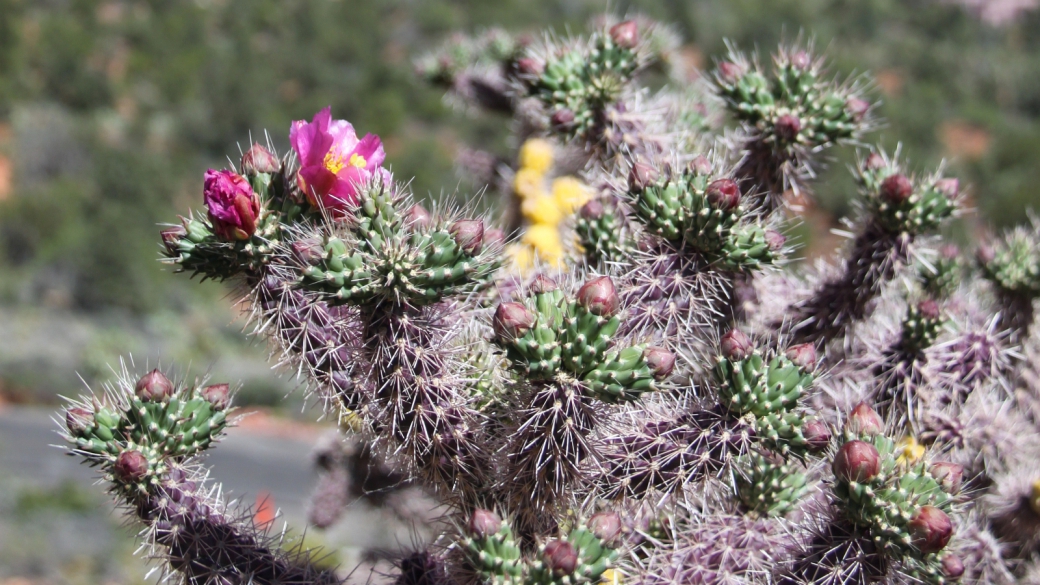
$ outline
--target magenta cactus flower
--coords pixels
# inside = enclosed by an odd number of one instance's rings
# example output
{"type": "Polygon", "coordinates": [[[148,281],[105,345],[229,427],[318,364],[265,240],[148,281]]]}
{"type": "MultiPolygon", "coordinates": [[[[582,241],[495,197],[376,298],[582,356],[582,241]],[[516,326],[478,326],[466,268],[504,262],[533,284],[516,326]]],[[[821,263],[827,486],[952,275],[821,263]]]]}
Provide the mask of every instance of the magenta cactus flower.
{"type": "Polygon", "coordinates": [[[358,187],[377,174],[388,180],[389,172],[382,168],[385,155],[380,138],[373,134],[367,134],[359,140],[352,125],[344,120],[331,120],[331,107],[326,107],[316,114],[311,122],[295,121],[290,128],[290,141],[300,160],[300,169],[297,177],[298,183],[311,205],[333,211],[335,215],[341,215],[348,207],[358,202],[358,187]]]}
{"type": "Polygon", "coordinates": [[[214,232],[224,240],[246,240],[255,232],[260,211],[259,199],[246,179],[232,171],[210,169],[205,172],[204,199],[214,232]]]}

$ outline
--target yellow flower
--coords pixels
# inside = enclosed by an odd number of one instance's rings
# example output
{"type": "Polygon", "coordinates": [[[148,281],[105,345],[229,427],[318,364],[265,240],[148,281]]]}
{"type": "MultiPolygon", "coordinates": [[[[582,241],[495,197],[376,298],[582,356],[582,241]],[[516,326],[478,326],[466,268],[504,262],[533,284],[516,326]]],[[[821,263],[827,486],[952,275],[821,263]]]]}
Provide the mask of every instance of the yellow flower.
{"type": "Polygon", "coordinates": [[[552,195],[561,211],[563,213],[567,215],[572,214],[589,200],[591,196],[589,188],[575,177],[565,176],[553,180],[552,185],[552,195]]]}
{"type": "Polygon", "coordinates": [[[521,199],[528,199],[544,193],[544,174],[533,169],[521,168],[516,173],[514,179],[514,190],[521,199]]]}
{"type": "Polygon", "coordinates": [[[521,204],[521,211],[525,218],[534,224],[556,227],[562,220],[564,216],[559,207],[555,199],[545,194],[542,194],[537,196],[525,199],[521,204]]]}
{"type": "Polygon", "coordinates": [[[539,258],[552,266],[557,267],[562,265],[564,258],[564,251],[558,230],[554,226],[538,224],[530,226],[522,237],[521,242],[532,247],[539,258]]]}
{"type": "Polygon", "coordinates": [[[522,274],[527,272],[534,264],[535,254],[534,250],[531,246],[524,244],[512,244],[506,248],[506,253],[512,260],[513,266],[522,274]]]}
{"type": "Polygon", "coordinates": [[[621,573],[614,569],[608,569],[602,573],[600,585],[621,585],[621,573]]]}
{"type": "Polygon", "coordinates": [[[1040,514],[1040,479],[1038,479],[1032,483],[1032,487],[1030,501],[1030,505],[1033,510],[1039,514],[1040,514]]]}
{"type": "Polygon", "coordinates": [[[897,463],[905,466],[912,465],[919,462],[924,457],[925,451],[925,447],[917,442],[913,436],[907,436],[898,443],[897,449],[902,452],[897,458],[897,463]]]}
{"type": "Polygon", "coordinates": [[[552,144],[546,140],[537,138],[533,138],[524,142],[519,151],[519,164],[522,169],[529,169],[537,172],[543,175],[549,171],[553,164],[554,154],[552,144]]]}

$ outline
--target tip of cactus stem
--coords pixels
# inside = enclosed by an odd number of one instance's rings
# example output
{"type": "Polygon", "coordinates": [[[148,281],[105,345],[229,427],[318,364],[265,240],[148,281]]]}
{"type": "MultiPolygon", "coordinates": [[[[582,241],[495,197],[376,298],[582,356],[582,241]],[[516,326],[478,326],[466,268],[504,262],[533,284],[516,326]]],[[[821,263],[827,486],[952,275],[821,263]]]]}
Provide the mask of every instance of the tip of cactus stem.
{"type": "Polygon", "coordinates": [[[884,431],[884,426],[880,417],[874,409],[864,401],[855,406],[849,415],[846,425],[846,430],[851,433],[857,435],[861,435],[872,436],[880,434],[884,431]]]}
{"type": "Polygon", "coordinates": [[[956,178],[942,178],[935,182],[935,189],[950,199],[956,198],[959,193],[959,180],[956,178]]]}
{"type": "Polygon", "coordinates": [[[606,511],[596,513],[588,520],[587,524],[589,528],[599,539],[608,544],[612,543],[621,535],[622,527],[620,516],[614,512],[606,511]]]}
{"type": "Polygon", "coordinates": [[[580,210],[579,213],[582,218],[590,220],[597,220],[603,217],[605,210],[603,203],[596,199],[588,201],[580,210]]]}
{"type": "Polygon", "coordinates": [[[737,83],[744,74],[744,68],[736,63],[728,61],[723,61],[718,66],[718,73],[721,80],[726,83],[732,85],[737,83]]]}
{"type": "Polygon", "coordinates": [[[815,419],[811,419],[805,423],[802,429],[802,433],[806,440],[808,449],[812,452],[817,453],[823,451],[829,446],[832,436],[829,426],[825,422],[815,419]]]}
{"type": "Polygon", "coordinates": [[[803,70],[807,70],[812,64],[812,57],[805,51],[798,51],[792,55],[791,54],[790,61],[791,65],[796,69],[803,70]]]}
{"type": "Polygon", "coordinates": [[[612,280],[608,277],[601,276],[587,282],[577,291],[576,299],[579,304],[591,313],[595,315],[609,318],[614,316],[620,308],[620,300],[612,280]]]}
{"type": "Polygon", "coordinates": [[[657,172],[653,167],[646,163],[640,162],[635,163],[630,171],[628,180],[630,191],[637,193],[642,192],[646,187],[655,182],[658,176],[657,172]]]}
{"type": "Polygon", "coordinates": [[[836,477],[846,482],[854,482],[862,484],[868,482],[877,476],[880,471],[880,456],[874,445],[863,441],[853,440],[844,444],[836,454],[832,463],[832,471],[836,477]]]}
{"type": "Polygon", "coordinates": [[[522,76],[538,77],[543,73],[544,67],[538,60],[529,57],[525,57],[517,60],[516,65],[517,70],[522,76]]]}
{"type": "Polygon", "coordinates": [[[174,226],[160,231],[160,233],[164,247],[170,256],[175,256],[179,255],[179,243],[187,234],[187,229],[183,226],[174,226]]]}
{"type": "Polygon", "coordinates": [[[913,186],[909,178],[899,172],[888,177],[882,182],[880,190],[880,196],[884,200],[894,204],[900,204],[909,200],[913,193],[913,186]]]}
{"type": "Polygon", "coordinates": [[[672,372],[674,368],[676,360],[675,354],[663,348],[657,347],[649,347],[644,352],[643,356],[649,367],[657,379],[662,380],[668,377],[672,372]]]}
{"type": "Polygon", "coordinates": [[[787,237],[775,230],[765,230],[765,240],[771,251],[778,252],[782,250],[786,242],[787,237]]]}
{"type": "Polygon", "coordinates": [[[470,536],[480,539],[485,539],[499,532],[502,525],[502,520],[498,515],[491,511],[484,509],[477,509],[472,514],[467,525],[467,530],[470,536]]]}
{"type": "Polygon", "coordinates": [[[553,129],[557,131],[564,132],[571,130],[574,126],[575,120],[575,116],[574,112],[566,108],[562,108],[555,111],[550,118],[550,123],[553,129]]]}
{"type": "Polygon", "coordinates": [[[795,140],[802,128],[802,124],[798,117],[790,114],[786,114],[779,117],[774,124],[776,135],[782,140],[786,142],[790,142],[795,140]]]}
{"type": "Polygon", "coordinates": [[[807,343],[789,347],[785,354],[788,359],[802,370],[810,370],[815,367],[817,356],[815,348],[812,343],[807,343]]]}
{"type": "Polygon", "coordinates": [[[431,221],[431,215],[424,207],[418,204],[414,204],[408,209],[404,215],[404,224],[413,228],[423,228],[428,227],[431,221]]]}
{"type": "Polygon", "coordinates": [[[251,147],[243,154],[241,161],[241,169],[243,174],[250,175],[255,175],[259,173],[275,174],[281,169],[281,161],[269,150],[258,143],[253,143],[251,147]]]}
{"type": "Polygon", "coordinates": [[[215,410],[223,410],[227,408],[230,403],[231,395],[230,386],[225,383],[206,386],[201,390],[201,394],[204,399],[212,405],[215,410]]]}
{"type": "Polygon", "coordinates": [[[497,337],[505,341],[510,341],[521,337],[534,326],[535,317],[523,304],[516,302],[509,302],[499,305],[492,322],[494,332],[497,337]]]}
{"type": "Polygon", "coordinates": [[[738,329],[732,329],[721,338],[721,350],[724,357],[730,360],[737,361],[743,360],[750,356],[754,350],[754,346],[749,338],[743,332],[738,329]]]}
{"type": "Polygon", "coordinates": [[[609,32],[611,40],[620,47],[628,49],[633,49],[638,45],[639,41],[638,27],[635,21],[629,20],[617,24],[610,28],[609,32]]]}
{"type": "Polygon", "coordinates": [[[534,294],[542,294],[554,291],[558,289],[557,282],[545,274],[539,273],[532,281],[529,287],[534,294]]]}
{"type": "Polygon", "coordinates": [[[922,553],[935,553],[946,547],[953,534],[953,523],[947,514],[937,507],[926,505],[918,509],[917,513],[913,516],[908,525],[908,529],[913,543],[922,553]]]}
{"type": "Polygon", "coordinates": [[[741,196],[739,188],[736,182],[731,179],[724,178],[716,180],[709,184],[706,190],[706,195],[708,200],[714,207],[725,210],[732,210],[739,206],[741,196]]]}
{"type": "Polygon", "coordinates": [[[870,108],[870,103],[867,101],[859,98],[851,97],[846,100],[846,109],[855,121],[859,122],[863,120],[870,108]]]}
{"type": "Polygon", "coordinates": [[[864,162],[864,168],[867,170],[880,170],[887,167],[887,163],[881,155],[877,153],[871,153],[864,162]]]}
{"type": "Polygon", "coordinates": [[[113,471],[117,478],[128,483],[139,481],[148,475],[149,467],[147,459],[140,451],[134,450],[126,450],[119,454],[113,467],[113,471]]]}
{"type": "Polygon", "coordinates": [[[74,436],[81,436],[90,430],[94,424],[93,412],[83,408],[74,407],[67,410],[66,415],[66,426],[70,434],[74,436]]]}
{"type": "Polygon", "coordinates": [[[697,155],[689,164],[689,169],[696,174],[704,176],[711,174],[713,168],[711,163],[704,155],[697,155]]]}
{"type": "Polygon", "coordinates": [[[564,540],[552,540],[545,545],[543,553],[543,559],[546,565],[555,576],[563,576],[572,574],[577,567],[578,559],[577,549],[571,543],[564,540]]]}
{"type": "Polygon", "coordinates": [[[485,246],[489,246],[504,243],[506,239],[504,231],[498,228],[491,228],[486,230],[485,230],[483,242],[485,246]]]}
{"type": "Polygon", "coordinates": [[[293,255],[303,266],[311,266],[319,264],[325,258],[325,251],[323,243],[321,239],[316,237],[302,239],[292,243],[291,247],[293,255]]]}
{"type": "Polygon", "coordinates": [[[174,389],[171,381],[157,369],[155,369],[139,379],[135,386],[135,392],[138,398],[144,401],[160,402],[169,398],[172,394],[174,389]]]}
{"type": "Polygon", "coordinates": [[[918,304],[917,308],[922,317],[929,319],[938,319],[941,315],[941,310],[938,303],[932,299],[926,299],[918,304]]]}
{"type": "Polygon", "coordinates": [[[452,224],[449,230],[455,241],[464,252],[471,256],[479,254],[483,247],[484,229],[483,221],[478,220],[459,220],[452,224]]]}
{"type": "Polygon", "coordinates": [[[943,576],[951,580],[957,580],[961,578],[965,571],[965,566],[962,560],[957,555],[949,554],[943,557],[941,564],[943,576]]]}
{"type": "Polygon", "coordinates": [[[964,472],[963,466],[955,463],[947,462],[936,462],[931,465],[930,471],[931,475],[939,482],[947,493],[954,494],[959,492],[962,484],[964,472]]]}

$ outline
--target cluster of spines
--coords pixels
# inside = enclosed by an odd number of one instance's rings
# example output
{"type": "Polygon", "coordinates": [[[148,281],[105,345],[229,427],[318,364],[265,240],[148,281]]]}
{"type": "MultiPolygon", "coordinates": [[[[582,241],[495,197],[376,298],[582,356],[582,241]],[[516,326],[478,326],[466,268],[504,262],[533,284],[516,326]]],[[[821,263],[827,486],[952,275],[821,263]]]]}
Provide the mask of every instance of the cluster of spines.
{"type": "Polygon", "coordinates": [[[755,453],[746,458],[735,475],[735,486],[738,499],[749,513],[760,516],[780,517],[784,516],[796,508],[803,497],[809,492],[810,486],[808,476],[793,464],[781,461],[774,457],[765,454],[755,453]]]}
{"type": "Polygon", "coordinates": [[[616,203],[609,199],[592,199],[580,209],[575,224],[575,231],[584,254],[593,266],[605,266],[609,263],[622,262],[630,255],[632,246],[621,211],[616,203]]]}
{"type": "Polygon", "coordinates": [[[981,245],[976,254],[982,273],[994,286],[1003,315],[1002,324],[1013,332],[1016,337],[1024,338],[1034,320],[1034,300],[1040,296],[1040,257],[1036,254],[1040,241],[1040,230],[1035,219],[1030,219],[1030,225],[1018,227],[1009,231],[992,243],[981,245]]]}

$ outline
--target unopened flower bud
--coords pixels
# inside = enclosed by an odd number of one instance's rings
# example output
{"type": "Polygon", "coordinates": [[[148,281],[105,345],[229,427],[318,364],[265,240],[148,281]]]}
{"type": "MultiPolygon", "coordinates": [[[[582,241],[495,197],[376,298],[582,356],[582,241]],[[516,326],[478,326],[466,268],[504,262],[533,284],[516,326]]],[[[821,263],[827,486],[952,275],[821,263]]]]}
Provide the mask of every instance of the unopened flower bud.
{"type": "Polygon", "coordinates": [[[227,408],[230,403],[231,396],[230,387],[227,383],[206,386],[201,390],[201,394],[204,399],[212,405],[215,410],[223,410],[227,408]]]}
{"type": "Polygon", "coordinates": [[[84,408],[74,407],[67,410],[66,415],[66,426],[70,434],[77,437],[84,435],[92,429],[94,425],[94,413],[84,408]]]}
{"type": "Polygon", "coordinates": [[[777,118],[774,126],[776,134],[782,141],[791,142],[795,140],[802,128],[802,124],[798,117],[790,114],[786,114],[777,118]]]}
{"type": "Polygon", "coordinates": [[[802,370],[811,370],[815,366],[817,357],[815,347],[810,343],[806,343],[789,347],[785,354],[788,359],[802,370]]]}
{"type": "Polygon", "coordinates": [[[535,316],[523,304],[516,302],[509,302],[499,305],[492,322],[494,332],[498,338],[507,341],[511,341],[522,336],[535,325],[535,316]]]}
{"type": "Polygon", "coordinates": [[[828,447],[830,443],[832,435],[829,426],[823,421],[816,419],[810,419],[802,426],[802,434],[806,440],[808,448],[811,452],[817,453],[822,451],[828,447]]]}
{"type": "Polygon", "coordinates": [[[452,224],[449,230],[457,245],[468,255],[473,256],[479,254],[483,247],[484,227],[483,222],[479,220],[459,220],[452,224]]]}
{"type": "Polygon", "coordinates": [[[554,291],[558,289],[557,283],[551,278],[545,274],[539,273],[532,281],[529,288],[533,294],[542,294],[554,291]]]}
{"type": "Polygon", "coordinates": [[[845,108],[848,112],[855,122],[859,122],[864,119],[870,108],[870,103],[867,101],[859,98],[851,97],[846,100],[845,108]]]}
{"type": "Polygon", "coordinates": [[[562,540],[552,540],[545,545],[543,556],[543,560],[548,568],[554,575],[559,577],[572,574],[577,567],[578,559],[577,549],[569,542],[562,540]]]}
{"type": "Polygon", "coordinates": [[[881,170],[887,166],[885,159],[879,153],[871,153],[864,162],[864,168],[867,170],[881,170]]]}
{"type": "Polygon", "coordinates": [[[550,124],[554,130],[566,132],[574,127],[575,116],[574,112],[566,108],[562,108],[555,111],[550,118],[550,124]]]}
{"type": "Polygon", "coordinates": [[[675,354],[661,347],[649,347],[643,352],[643,357],[649,367],[657,379],[665,379],[671,374],[674,368],[676,360],[675,354]]]}
{"type": "Polygon", "coordinates": [[[616,512],[605,511],[596,513],[588,520],[587,524],[591,532],[598,538],[605,543],[613,543],[621,533],[622,527],[620,516],[616,512]]]}
{"type": "Polygon", "coordinates": [[[422,206],[418,204],[413,204],[405,213],[403,218],[405,226],[409,226],[414,229],[425,228],[431,223],[431,216],[427,210],[422,206]]]}
{"type": "Polygon", "coordinates": [[[882,183],[880,189],[880,195],[883,200],[895,204],[901,204],[909,200],[913,193],[913,186],[909,178],[899,172],[886,178],[882,183]]]}
{"type": "Polygon", "coordinates": [[[976,252],[976,257],[979,263],[985,265],[995,261],[995,250],[991,245],[985,244],[980,244],[976,252]]]}
{"type": "Polygon", "coordinates": [[[134,450],[126,450],[119,454],[113,467],[113,471],[117,478],[124,482],[134,482],[139,481],[148,475],[149,465],[147,458],[140,451],[134,450]]]}
{"type": "Polygon", "coordinates": [[[721,338],[721,348],[723,356],[728,359],[734,361],[740,361],[745,359],[752,354],[754,350],[754,346],[751,341],[743,332],[738,329],[732,329],[721,338]]]}
{"type": "Polygon", "coordinates": [[[160,402],[169,398],[173,393],[174,389],[171,381],[157,369],[155,369],[139,379],[135,387],[135,392],[138,398],[144,401],[160,402]]]}
{"type": "Polygon", "coordinates": [[[790,62],[792,67],[799,70],[806,70],[811,66],[812,62],[811,56],[805,51],[799,51],[790,56],[790,62]]]}
{"type": "Polygon", "coordinates": [[[786,242],[787,237],[775,230],[765,230],[765,240],[771,251],[778,252],[782,250],[786,242]]]}
{"type": "Polygon", "coordinates": [[[639,40],[638,27],[635,21],[629,20],[615,25],[609,29],[610,37],[614,44],[627,49],[634,49],[638,44],[639,40]]]}
{"type": "Polygon", "coordinates": [[[243,177],[231,171],[210,169],[205,172],[204,200],[214,232],[224,240],[247,240],[255,232],[260,213],[260,201],[248,181],[243,177]]]}
{"type": "Polygon", "coordinates": [[[299,240],[292,243],[291,247],[294,257],[305,266],[311,266],[319,264],[325,257],[326,252],[321,238],[313,237],[299,240]]]}
{"type": "Polygon", "coordinates": [[[498,515],[491,511],[484,509],[478,509],[473,512],[470,518],[467,528],[470,535],[474,538],[481,539],[486,539],[500,531],[502,524],[502,520],[498,515]]]}
{"type": "Polygon", "coordinates": [[[175,257],[180,255],[179,243],[187,234],[187,229],[183,226],[178,225],[162,230],[160,233],[164,246],[169,256],[175,257]]]}
{"type": "Polygon", "coordinates": [[[911,536],[913,544],[923,553],[927,554],[941,551],[949,542],[953,533],[953,523],[947,514],[937,507],[926,505],[920,508],[910,521],[908,525],[908,531],[911,536]]]}
{"type": "Polygon", "coordinates": [[[935,189],[950,199],[956,198],[959,193],[959,180],[956,178],[943,178],[936,181],[935,185],[935,189]]]}
{"type": "Polygon", "coordinates": [[[863,441],[855,440],[843,444],[835,456],[832,465],[832,471],[837,478],[847,482],[854,482],[862,484],[870,481],[876,477],[880,471],[880,456],[874,445],[863,441]]]}
{"type": "Polygon", "coordinates": [[[963,481],[964,469],[962,465],[950,462],[936,462],[931,465],[930,471],[931,475],[942,485],[944,491],[950,494],[954,494],[959,492],[963,481]]]}
{"type": "Polygon", "coordinates": [[[689,169],[696,174],[705,176],[711,174],[712,170],[712,164],[704,155],[697,155],[689,164],[689,169]]]}
{"type": "Polygon", "coordinates": [[[741,194],[737,183],[731,179],[724,178],[714,181],[707,186],[706,193],[706,197],[710,204],[717,208],[724,210],[732,210],[739,206],[741,194]]]}
{"type": "Polygon", "coordinates": [[[602,203],[597,198],[589,201],[580,209],[579,213],[582,218],[590,220],[597,220],[603,217],[605,209],[602,203]]]}
{"type": "Polygon", "coordinates": [[[963,575],[965,571],[965,567],[963,562],[957,555],[949,554],[943,557],[941,564],[943,576],[950,580],[959,580],[963,575]]]}
{"type": "Polygon", "coordinates": [[[485,246],[489,246],[497,244],[501,244],[505,242],[505,235],[504,231],[498,228],[490,228],[485,230],[483,241],[485,246]]]}
{"type": "Polygon", "coordinates": [[[718,73],[721,80],[725,83],[731,85],[736,84],[745,73],[744,68],[736,63],[728,61],[722,61],[718,67],[718,73]]]}
{"type": "Polygon", "coordinates": [[[612,317],[619,311],[620,301],[614,285],[610,277],[602,276],[586,282],[578,291],[576,297],[577,303],[593,314],[604,317],[612,317]]]}
{"type": "Polygon", "coordinates": [[[277,157],[269,150],[258,143],[254,143],[241,159],[241,169],[244,175],[255,175],[261,173],[273,174],[278,172],[281,168],[281,163],[277,157]]]}
{"type": "Polygon", "coordinates": [[[656,181],[659,173],[650,165],[642,162],[636,162],[633,166],[629,173],[628,181],[630,191],[636,193],[642,192],[648,186],[656,181]]]}
{"type": "Polygon", "coordinates": [[[846,423],[846,430],[853,434],[863,436],[872,436],[880,434],[884,431],[884,426],[880,417],[874,409],[865,402],[861,402],[854,407],[850,414],[846,423]]]}
{"type": "Polygon", "coordinates": [[[918,304],[917,309],[922,317],[932,320],[939,319],[941,315],[941,311],[938,303],[932,299],[926,299],[918,304]]]}
{"type": "Polygon", "coordinates": [[[522,75],[526,76],[537,77],[541,75],[544,68],[542,64],[535,59],[527,57],[517,59],[516,66],[517,71],[522,75]]]}

